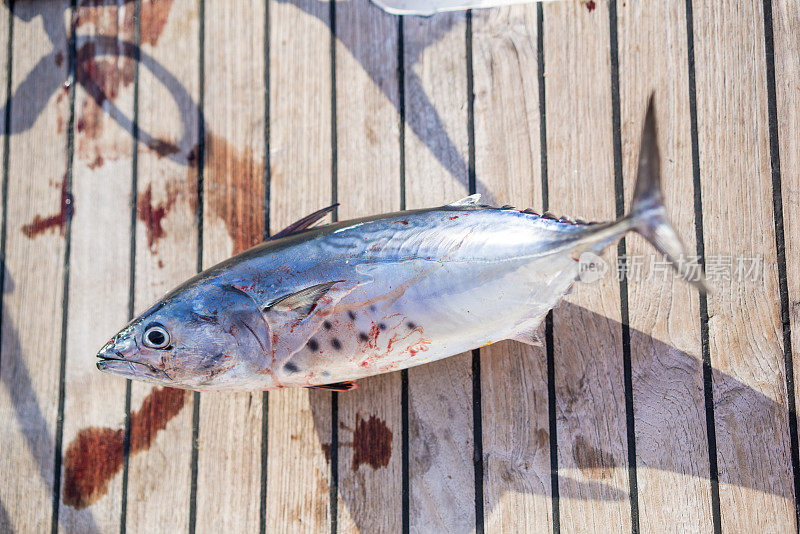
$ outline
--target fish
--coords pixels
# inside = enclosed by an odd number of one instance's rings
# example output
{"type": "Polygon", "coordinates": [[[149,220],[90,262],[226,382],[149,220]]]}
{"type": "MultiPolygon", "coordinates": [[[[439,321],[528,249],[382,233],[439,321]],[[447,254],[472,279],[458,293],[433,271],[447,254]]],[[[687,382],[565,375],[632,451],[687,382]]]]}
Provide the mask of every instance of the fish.
{"type": "Polygon", "coordinates": [[[629,212],[614,222],[587,223],[505,206],[499,208],[483,205],[478,194],[441,207],[404,211],[321,225],[316,223],[336,207],[331,206],[306,217],[262,243],[200,273],[178,286],[116,334],[98,353],[97,369],[127,378],[198,391],[252,391],[291,387],[305,387],[344,391],[355,389],[359,379],[423,364],[506,339],[540,345],[539,327],[547,313],[584,277],[602,252],[630,231],[637,232],[663,254],[679,275],[705,292],[708,288],[701,270],[690,258],[667,216],[661,186],[655,107],[651,96],[645,113],[635,187],[629,212]]]}
{"type": "MultiPolygon", "coordinates": [[[[456,11],[461,11],[471,9],[480,9],[527,3],[534,3],[548,0],[437,0],[433,1],[429,0],[371,0],[379,7],[390,14],[397,15],[407,15],[430,16],[438,13],[456,11]]],[[[595,8],[592,1],[590,10],[595,8]]]]}

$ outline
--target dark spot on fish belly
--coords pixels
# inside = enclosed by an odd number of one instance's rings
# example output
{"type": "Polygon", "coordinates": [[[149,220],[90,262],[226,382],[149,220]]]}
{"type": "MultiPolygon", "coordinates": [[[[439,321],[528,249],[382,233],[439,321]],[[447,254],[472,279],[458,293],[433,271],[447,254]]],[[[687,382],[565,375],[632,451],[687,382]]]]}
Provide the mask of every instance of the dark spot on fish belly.
{"type": "Polygon", "coordinates": [[[313,338],[311,338],[307,343],[308,347],[313,351],[317,351],[319,349],[319,345],[317,341],[313,338]]]}
{"type": "Polygon", "coordinates": [[[284,366],[284,368],[287,372],[291,373],[295,373],[299,370],[296,364],[295,364],[291,362],[287,362],[284,366]]]}
{"type": "Polygon", "coordinates": [[[332,326],[330,322],[328,321],[324,321],[323,324],[323,328],[326,330],[330,330],[332,326]]]}
{"type": "Polygon", "coordinates": [[[342,346],[340,341],[336,338],[335,338],[331,340],[331,345],[334,349],[339,350],[340,350],[342,346]]]}
{"type": "Polygon", "coordinates": [[[372,312],[375,312],[377,308],[376,307],[374,304],[369,306],[369,310],[372,312]]]}
{"type": "Polygon", "coordinates": [[[358,335],[358,337],[361,342],[365,342],[369,340],[369,336],[365,333],[364,332],[360,332],[358,335]]]}
{"type": "Polygon", "coordinates": [[[411,321],[409,321],[406,323],[408,328],[413,330],[414,329],[415,329],[417,325],[413,322],[411,321]]]}
{"type": "MultiPolygon", "coordinates": [[[[107,492],[110,479],[122,469],[124,429],[87,427],[81,430],[67,448],[64,457],[64,481],[62,494],[64,503],[77,509],[82,509],[94,503],[107,492]]],[[[155,388],[144,400],[140,409],[130,415],[130,455],[135,454],[150,447],[159,431],[163,430],[169,421],[178,414],[184,405],[187,397],[187,391],[170,388],[155,388]]]]}
{"type": "Polygon", "coordinates": [[[356,313],[351,310],[352,311],[348,311],[348,315],[351,321],[354,321],[356,317],[356,313]]]}
{"type": "Polygon", "coordinates": [[[353,436],[353,459],[352,468],[355,472],[361,464],[368,464],[374,469],[387,466],[391,457],[392,441],[393,434],[388,428],[384,421],[372,415],[368,420],[362,419],[358,414],[353,436]]]}
{"type": "Polygon", "coordinates": [[[387,328],[386,324],[384,323],[379,323],[379,328],[381,331],[385,331],[387,328]]]}

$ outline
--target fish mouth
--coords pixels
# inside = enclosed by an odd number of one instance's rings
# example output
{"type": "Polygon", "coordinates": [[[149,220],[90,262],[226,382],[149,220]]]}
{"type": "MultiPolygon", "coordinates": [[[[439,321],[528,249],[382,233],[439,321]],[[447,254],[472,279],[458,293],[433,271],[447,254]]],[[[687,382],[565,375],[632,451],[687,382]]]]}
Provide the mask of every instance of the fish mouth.
{"type": "Polygon", "coordinates": [[[95,364],[98,370],[137,379],[150,379],[167,380],[172,381],[171,377],[164,371],[156,368],[151,363],[127,359],[117,351],[113,351],[113,354],[108,352],[102,352],[96,356],[101,360],[95,364]]]}

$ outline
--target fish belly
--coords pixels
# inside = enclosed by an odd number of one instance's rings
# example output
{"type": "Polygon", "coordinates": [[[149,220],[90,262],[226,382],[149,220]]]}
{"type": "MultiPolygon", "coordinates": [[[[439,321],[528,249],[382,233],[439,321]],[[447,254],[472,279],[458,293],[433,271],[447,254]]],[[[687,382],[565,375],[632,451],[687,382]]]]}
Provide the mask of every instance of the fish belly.
{"type": "Polygon", "coordinates": [[[292,368],[303,370],[294,379],[304,380],[308,385],[351,380],[426,363],[515,336],[523,329],[531,329],[533,318],[541,317],[559,301],[575,280],[577,268],[573,259],[546,257],[533,261],[529,258],[496,262],[409,260],[398,262],[382,262],[354,266],[357,276],[364,281],[339,302],[302,349],[292,356],[292,368]]]}

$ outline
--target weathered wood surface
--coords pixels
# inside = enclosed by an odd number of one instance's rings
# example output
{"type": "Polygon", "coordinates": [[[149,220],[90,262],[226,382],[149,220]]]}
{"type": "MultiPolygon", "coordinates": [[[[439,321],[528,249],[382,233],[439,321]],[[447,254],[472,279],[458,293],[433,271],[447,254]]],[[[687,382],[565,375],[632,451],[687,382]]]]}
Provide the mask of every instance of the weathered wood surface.
{"type": "Polygon", "coordinates": [[[697,71],[697,113],[704,220],[704,241],[710,275],[734,269],[729,275],[717,276],[716,294],[708,298],[710,355],[714,371],[714,403],[719,469],[721,526],[734,531],[787,531],[797,529],[795,513],[786,389],[771,178],[765,49],[762,2],[706,2],[694,5],[695,48],[697,71]],[[764,269],[753,278],[736,274],[737,258],[754,258],[763,262],[764,269]]]}
{"type": "MultiPolygon", "coordinates": [[[[336,3],[336,159],[336,196],[339,203],[338,219],[346,219],[401,210],[399,86],[398,75],[398,18],[388,14],[366,0],[336,3]]],[[[400,532],[402,526],[401,373],[390,373],[361,381],[358,391],[338,395],[338,421],[332,421],[338,433],[338,526],[340,532],[400,532]]]]}
{"type": "Polygon", "coordinates": [[[123,498],[122,476],[81,482],[80,473],[94,457],[93,449],[105,444],[107,470],[121,470],[123,466],[124,438],[125,381],[96,372],[94,352],[108,340],[106,329],[115,329],[127,321],[129,314],[132,159],[134,143],[120,117],[133,117],[135,65],[133,58],[114,54],[119,43],[134,41],[134,5],[100,6],[79,2],[74,20],[76,37],[74,149],[71,190],[75,207],[83,205],[86,209],[75,209],[67,237],[70,242],[66,343],[62,491],[61,521],[65,532],[91,529],[92,519],[99,530],[112,531],[120,524],[123,498]]]}
{"type": "MultiPolygon", "coordinates": [[[[514,204],[520,208],[543,210],[541,142],[537,45],[537,8],[533,4],[474,13],[473,22],[473,57],[475,104],[475,158],[477,190],[499,204],[514,204]]],[[[488,531],[552,531],[550,463],[550,437],[548,403],[546,349],[507,340],[481,349],[481,389],[485,526],[488,531]]]]}
{"type": "MultiPolygon", "coordinates": [[[[203,108],[205,123],[204,149],[201,157],[203,168],[203,207],[202,264],[205,269],[262,241],[265,230],[265,76],[265,4],[259,1],[230,4],[225,1],[206,0],[204,4],[204,89],[203,108]]],[[[212,393],[200,396],[197,473],[196,532],[245,532],[258,530],[260,519],[262,455],[262,393],[253,392],[227,395],[212,393]]]]}
{"type": "MultiPolygon", "coordinates": [[[[559,481],[561,526],[567,531],[608,529],[621,532],[631,530],[623,374],[623,354],[620,321],[620,289],[615,276],[615,256],[613,248],[602,257],[610,265],[611,275],[590,284],[577,284],[575,292],[564,299],[571,305],[556,308],[553,318],[559,481]]],[[[549,3],[544,6],[544,38],[549,206],[553,212],[595,220],[612,220],[615,216],[609,12],[604,4],[590,12],[578,3],[549,3]]]]}
{"type": "MultiPolygon", "coordinates": [[[[366,1],[275,0],[232,4],[213,0],[149,0],[79,3],[74,18],[68,2],[0,2],[0,161],[4,156],[2,353],[0,359],[0,531],[47,531],[56,519],[62,531],[391,531],[610,531],[796,530],[797,439],[789,436],[798,385],[787,391],[786,364],[798,374],[798,185],[797,18],[792,2],[557,2],[481,11],[463,13],[401,19],[384,14],[366,1]],[[198,427],[193,428],[193,395],[133,383],[126,421],[126,382],[94,371],[94,351],[128,319],[201,266],[209,266],[306,214],[339,200],[338,218],[446,203],[476,190],[488,201],[596,219],[615,217],[615,193],[630,201],[644,104],[655,89],[667,207],[690,251],[703,250],[716,293],[705,301],[673,277],[629,272],[626,297],[615,277],[616,249],[604,256],[613,270],[602,282],[583,284],[554,313],[553,345],[539,348],[508,341],[481,349],[477,369],[470,353],[408,371],[406,413],[400,373],[365,380],[354,394],[301,390],[199,397],[198,427]],[[721,274],[720,260],[759,257],[762,275],[754,280],[721,274]],[[76,57],[75,120],[70,124],[69,58],[76,57]],[[140,12],[140,65],[134,65],[135,13],[140,12]],[[703,383],[703,347],[707,348],[713,382],[703,383]],[[74,22],[79,36],[72,55],[67,33],[74,22]],[[630,326],[630,351],[620,322],[627,310],[630,326]],[[624,376],[628,352],[633,388],[626,390],[624,376]],[[782,204],[783,226],[776,227],[774,200],[782,204]],[[794,349],[787,353],[781,311],[794,349]],[[60,386],[63,390],[63,427],[59,427],[60,386]],[[786,265],[778,262],[782,231],[786,265]],[[192,431],[199,433],[194,465],[192,431]],[[620,58],[615,79],[611,57],[620,58]]],[[[650,262],[652,247],[631,236],[626,253],[650,262]]]]}
{"type": "MultiPolygon", "coordinates": [[[[69,111],[69,93],[61,86],[67,79],[67,33],[49,36],[42,21],[58,26],[68,5],[67,1],[49,3],[45,6],[32,3],[14,5],[11,68],[11,93],[18,97],[0,106],[10,117],[2,116],[8,147],[8,167],[4,169],[5,198],[12,199],[2,211],[5,220],[2,325],[2,354],[0,358],[0,418],[3,422],[0,428],[0,470],[3,482],[0,486],[0,499],[7,518],[2,521],[15,531],[44,531],[50,528],[52,517],[50,505],[53,493],[59,389],[65,239],[63,234],[64,192],[67,169],[67,123],[69,111]],[[25,84],[28,73],[38,65],[38,83],[36,87],[25,84]]],[[[8,5],[3,3],[4,14],[9,17],[8,5]]]]}
{"type": "MultiPolygon", "coordinates": [[[[135,272],[133,312],[138,315],[170,289],[196,272],[198,255],[197,186],[198,103],[199,83],[197,72],[200,51],[196,45],[199,29],[199,3],[195,0],[178,0],[161,4],[148,2],[142,3],[141,28],[142,60],[139,67],[138,112],[139,135],[136,198],[135,272]],[[174,78],[170,81],[158,71],[159,64],[174,78]]],[[[142,383],[131,382],[131,448],[127,484],[126,530],[131,533],[152,531],[154,524],[164,531],[179,532],[187,530],[190,516],[192,413],[192,396],[190,392],[169,391],[142,383]]]]}
{"type": "MultiPolygon", "coordinates": [[[[627,238],[630,337],[636,441],[639,523],[643,531],[711,531],[712,523],[708,444],[705,422],[699,300],[695,290],[654,265],[654,260],[660,260],[651,246],[638,236],[627,238]]],[[[687,34],[685,4],[677,2],[617,3],[620,67],[621,135],[626,208],[630,204],[635,179],[643,115],[649,95],[655,93],[662,177],[668,213],[691,255],[696,252],[693,171],[688,71],[687,34]]]]}
{"type": "MultiPolygon", "coordinates": [[[[800,127],[800,102],[797,85],[793,80],[800,79],[800,57],[796,36],[800,30],[796,7],[791,1],[780,0],[773,3],[772,18],[772,29],[774,37],[774,60],[775,64],[777,128],[782,200],[783,231],[784,237],[788,300],[785,304],[791,331],[791,352],[793,368],[794,391],[788,392],[793,395],[795,414],[789,414],[794,426],[794,465],[798,462],[797,444],[800,439],[800,432],[797,426],[797,404],[800,399],[800,354],[800,281],[800,249],[800,127]]],[[[800,481],[800,466],[793,465],[795,481],[795,501],[800,481]]]]}
{"type": "MultiPolygon", "coordinates": [[[[405,109],[406,113],[405,142],[405,189],[406,207],[410,209],[445,204],[468,195],[468,135],[466,47],[466,19],[463,13],[435,15],[429,18],[408,18],[404,20],[405,109]]],[[[475,527],[473,462],[472,379],[472,357],[469,352],[408,370],[409,464],[409,528],[416,532],[448,531],[457,532],[468,531],[475,527]]]]}
{"type": "MultiPolygon", "coordinates": [[[[332,89],[331,65],[330,4],[315,0],[305,0],[298,2],[271,1],[269,5],[270,84],[269,88],[270,130],[270,228],[275,233],[304,215],[332,204],[332,160],[331,93],[332,89]]],[[[330,452],[331,448],[331,393],[322,390],[277,390],[269,393],[266,499],[266,532],[291,531],[322,532],[330,528],[331,518],[330,484],[331,480],[330,452]]]]}

